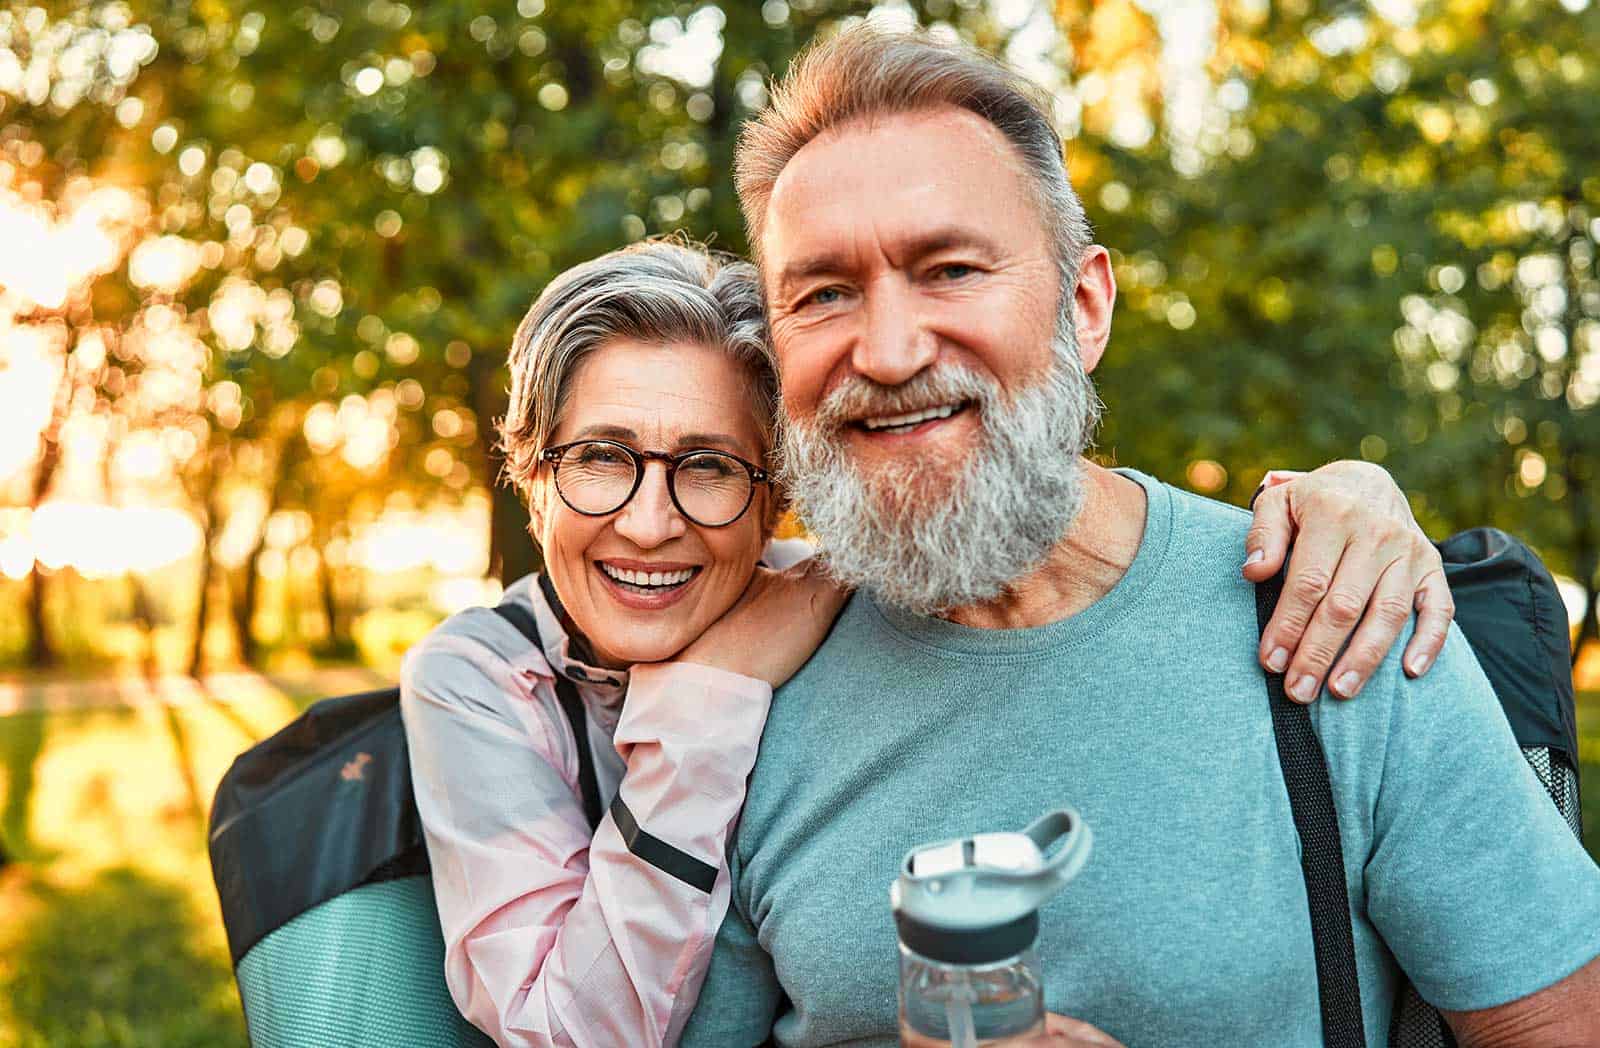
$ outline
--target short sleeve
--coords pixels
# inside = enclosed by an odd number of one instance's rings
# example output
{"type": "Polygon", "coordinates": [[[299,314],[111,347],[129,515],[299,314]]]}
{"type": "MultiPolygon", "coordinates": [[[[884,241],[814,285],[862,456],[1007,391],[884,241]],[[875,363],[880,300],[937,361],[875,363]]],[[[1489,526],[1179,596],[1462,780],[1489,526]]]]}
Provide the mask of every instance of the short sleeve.
{"type": "Polygon", "coordinates": [[[1367,913],[1422,996],[1438,1008],[1473,1011],[1510,1002],[1558,982],[1600,954],[1600,871],[1582,848],[1525,761],[1491,687],[1458,629],[1453,627],[1435,668],[1423,678],[1408,680],[1396,673],[1365,881],[1367,913]]]}

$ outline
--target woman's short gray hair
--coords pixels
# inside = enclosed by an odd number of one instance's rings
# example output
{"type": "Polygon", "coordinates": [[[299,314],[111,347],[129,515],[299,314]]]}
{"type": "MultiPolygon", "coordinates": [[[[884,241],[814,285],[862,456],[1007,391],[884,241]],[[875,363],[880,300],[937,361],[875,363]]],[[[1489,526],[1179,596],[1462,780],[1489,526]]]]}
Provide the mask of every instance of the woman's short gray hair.
{"type": "Polygon", "coordinates": [[[682,238],[644,241],[606,254],[565,271],[549,283],[517,328],[508,358],[511,379],[509,411],[497,426],[505,461],[504,473],[526,499],[539,459],[564,410],[573,373],[590,353],[617,338],[657,344],[680,342],[722,348],[749,370],[753,397],[751,407],[766,440],[765,453],[772,451],[778,392],[777,366],[766,336],[765,319],[756,271],[750,264],[682,238]]]}
{"type": "Polygon", "coordinates": [[[769,197],[785,166],[806,143],[832,129],[878,115],[908,113],[948,106],[966,109],[992,123],[1020,153],[1039,206],[1051,228],[1065,292],[1075,286],[1078,265],[1093,236],[1083,206],[1068,179],[1062,142],[1051,120],[1052,102],[1045,92],[1025,77],[970,46],[942,41],[924,31],[893,33],[862,24],[809,44],[793,61],[786,75],[773,86],[769,105],[743,126],[736,151],[735,184],[755,259],[761,261],[761,239],[769,197]]]}

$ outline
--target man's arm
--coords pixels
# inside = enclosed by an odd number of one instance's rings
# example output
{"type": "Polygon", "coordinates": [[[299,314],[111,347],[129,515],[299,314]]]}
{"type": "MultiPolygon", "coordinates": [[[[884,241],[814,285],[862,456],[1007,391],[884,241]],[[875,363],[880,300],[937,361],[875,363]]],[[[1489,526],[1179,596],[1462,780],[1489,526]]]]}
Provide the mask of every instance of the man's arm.
{"type": "Polygon", "coordinates": [[[771,959],[759,943],[755,928],[746,916],[740,891],[737,856],[729,857],[734,879],[734,896],[717,936],[707,974],[697,1005],[681,1035],[680,1048],[752,1048],[767,1042],[784,999],[771,959]]]}
{"type": "Polygon", "coordinates": [[[1503,1005],[1480,1010],[1442,1013],[1462,1048],[1583,1048],[1600,1045],[1600,957],[1566,978],[1542,990],[1503,1005]]]}
{"type": "Polygon", "coordinates": [[[1600,981],[1600,871],[1584,851],[1526,762],[1487,680],[1460,633],[1453,626],[1436,668],[1424,678],[1405,681],[1391,661],[1383,671],[1387,695],[1371,697],[1365,713],[1361,704],[1322,704],[1313,710],[1333,769],[1343,772],[1346,809],[1356,823],[1365,804],[1371,815],[1371,850],[1365,858],[1365,912],[1423,998],[1464,1025],[1463,1044],[1600,1044],[1592,1030],[1588,1040],[1544,1039],[1518,1027],[1533,1021],[1594,1021],[1593,1000],[1600,981]],[[1580,1002],[1590,1005],[1588,1015],[1570,1013],[1580,1002]],[[1386,704],[1387,716],[1368,719],[1386,704]]]}

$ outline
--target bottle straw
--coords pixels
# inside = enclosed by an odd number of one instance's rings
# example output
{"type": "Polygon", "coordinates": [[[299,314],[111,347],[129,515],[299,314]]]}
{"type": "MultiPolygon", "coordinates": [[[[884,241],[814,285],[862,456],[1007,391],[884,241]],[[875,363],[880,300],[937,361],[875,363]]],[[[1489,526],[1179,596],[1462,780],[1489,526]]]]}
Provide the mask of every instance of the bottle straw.
{"type": "Polygon", "coordinates": [[[951,1048],[977,1048],[977,1039],[971,1007],[975,995],[964,972],[957,976],[959,980],[946,1000],[946,1018],[950,1039],[951,1048]]]}

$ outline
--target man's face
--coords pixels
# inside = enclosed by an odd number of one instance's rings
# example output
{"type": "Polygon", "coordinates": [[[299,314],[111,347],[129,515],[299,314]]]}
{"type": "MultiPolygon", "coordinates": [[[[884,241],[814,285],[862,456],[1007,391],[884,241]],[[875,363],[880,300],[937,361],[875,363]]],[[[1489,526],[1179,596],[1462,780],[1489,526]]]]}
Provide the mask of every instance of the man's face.
{"type": "MultiPolygon", "coordinates": [[[[786,166],[769,199],[762,248],[772,334],[782,367],[785,414],[796,423],[810,422],[831,391],[856,379],[896,388],[928,368],[955,367],[993,381],[1008,397],[1040,382],[1049,369],[1058,313],[1060,276],[1050,236],[1014,148],[993,125],[966,110],[947,108],[862,121],[818,138],[802,148],[786,166]]],[[[850,457],[862,470],[915,461],[930,482],[954,475],[977,442],[983,425],[976,404],[883,404],[894,415],[849,418],[842,434],[850,457]],[[936,412],[936,417],[912,423],[918,408],[936,412]]]]}
{"type": "Polygon", "coordinates": [[[992,601],[1041,563],[1065,534],[1082,500],[1079,457],[1097,404],[1080,359],[1071,311],[1063,308],[1059,264],[1015,150],[991,124],[963,110],[951,108],[860,122],[819,138],[797,152],[773,189],[762,246],[772,330],[783,374],[785,424],[781,457],[785,480],[800,514],[821,540],[835,576],[909,610],[927,613],[992,601]]]}

